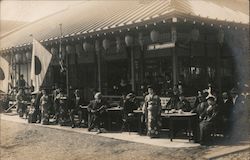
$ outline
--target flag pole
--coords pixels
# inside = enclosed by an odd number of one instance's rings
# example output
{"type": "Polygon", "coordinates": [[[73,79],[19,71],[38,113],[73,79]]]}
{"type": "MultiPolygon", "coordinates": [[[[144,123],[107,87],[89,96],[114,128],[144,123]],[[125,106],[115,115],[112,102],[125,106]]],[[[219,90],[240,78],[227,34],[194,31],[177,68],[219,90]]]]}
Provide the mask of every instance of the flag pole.
{"type": "MultiPolygon", "coordinates": [[[[65,52],[66,69],[66,94],[68,99],[69,97],[69,69],[68,71],[69,67],[68,58],[68,54],[69,53],[65,52]]],[[[62,30],[62,24],[59,24],[60,28],[60,33],[59,46],[60,44],[59,49],[59,51],[62,57],[62,39],[63,35],[62,30]]],[[[60,63],[61,67],[63,67],[62,62],[61,65],[60,63]]],[[[62,68],[63,70],[65,69],[63,68],[62,68]]]]}

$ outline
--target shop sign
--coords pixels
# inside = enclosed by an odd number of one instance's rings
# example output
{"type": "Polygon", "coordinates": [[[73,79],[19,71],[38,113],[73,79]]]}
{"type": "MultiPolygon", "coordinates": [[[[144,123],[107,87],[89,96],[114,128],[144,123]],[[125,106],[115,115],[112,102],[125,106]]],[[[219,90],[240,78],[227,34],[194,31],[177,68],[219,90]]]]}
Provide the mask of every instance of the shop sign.
{"type": "Polygon", "coordinates": [[[175,43],[171,42],[170,43],[156,44],[148,45],[147,50],[156,50],[160,49],[171,48],[175,47],[175,43]]]}

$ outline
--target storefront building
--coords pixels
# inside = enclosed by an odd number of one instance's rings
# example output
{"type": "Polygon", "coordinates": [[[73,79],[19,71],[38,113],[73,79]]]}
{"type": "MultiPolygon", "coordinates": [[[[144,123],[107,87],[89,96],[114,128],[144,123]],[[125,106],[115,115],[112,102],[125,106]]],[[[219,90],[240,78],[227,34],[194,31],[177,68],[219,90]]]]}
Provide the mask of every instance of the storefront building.
{"type": "Polygon", "coordinates": [[[153,84],[160,96],[167,96],[165,92],[175,84],[182,83],[188,96],[195,96],[197,91],[206,88],[208,83],[214,84],[218,91],[228,91],[239,81],[248,84],[249,76],[249,17],[246,12],[238,9],[242,7],[240,3],[220,1],[191,0],[183,1],[167,1],[141,1],[97,2],[89,1],[50,16],[28,25],[1,38],[1,53],[11,64],[12,83],[15,84],[18,75],[22,74],[30,86],[30,64],[32,48],[30,33],[39,41],[54,55],[43,86],[50,88],[55,84],[65,87],[66,79],[66,72],[60,72],[59,57],[68,60],[68,65],[67,69],[69,81],[69,89],[80,88],[83,92],[86,99],[91,99],[93,90],[100,90],[106,95],[115,95],[120,94],[118,90],[121,79],[125,80],[137,95],[141,95],[146,85],[153,84]]]}

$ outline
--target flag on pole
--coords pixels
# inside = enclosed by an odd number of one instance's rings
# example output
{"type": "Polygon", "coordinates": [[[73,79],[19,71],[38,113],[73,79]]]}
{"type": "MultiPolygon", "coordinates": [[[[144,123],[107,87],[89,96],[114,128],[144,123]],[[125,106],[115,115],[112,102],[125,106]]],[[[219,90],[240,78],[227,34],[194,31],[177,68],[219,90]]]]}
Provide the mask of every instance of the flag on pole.
{"type": "Polygon", "coordinates": [[[9,64],[7,60],[0,56],[0,91],[5,92],[3,93],[8,93],[8,89],[9,77],[9,64]]]}
{"type": "Polygon", "coordinates": [[[52,55],[46,48],[42,46],[42,44],[33,38],[33,47],[32,54],[31,71],[31,77],[32,83],[34,87],[34,92],[39,91],[39,87],[43,84],[43,81],[44,79],[48,68],[51,60],[52,59],[52,55]]]}

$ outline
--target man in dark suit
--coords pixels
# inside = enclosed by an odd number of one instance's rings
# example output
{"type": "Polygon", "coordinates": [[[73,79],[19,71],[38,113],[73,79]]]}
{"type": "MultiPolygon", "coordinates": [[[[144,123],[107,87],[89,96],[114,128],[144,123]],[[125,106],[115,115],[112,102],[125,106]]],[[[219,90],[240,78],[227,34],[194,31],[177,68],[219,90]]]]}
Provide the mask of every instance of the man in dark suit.
{"type": "Polygon", "coordinates": [[[109,106],[107,102],[103,99],[102,100],[102,96],[100,92],[97,92],[94,97],[96,99],[92,101],[91,101],[89,105],[88,106],[88,110],[90,113],[91,114],[90,125],[88,129],[88,131],[90,131],[96,127],[97,129],[97,133],[101,133],[101,127],[100,129],[101,123],[103,120],[103,115],[106,110],[108,107],[109,106]]]}
{"type": "Polygon", "coordinates": [[[228,136],[230,129],[231,131],[232,117],[233,107],[233,103],[231,99],[230,99],[228,94],[227,92],[223,92],[222,95],[222,101],[220,105],[219,116],[222,119],[220,119],[222,123],[221,125],[224,126],[224,130],[225,134],[227,134],[228,136]]]}

